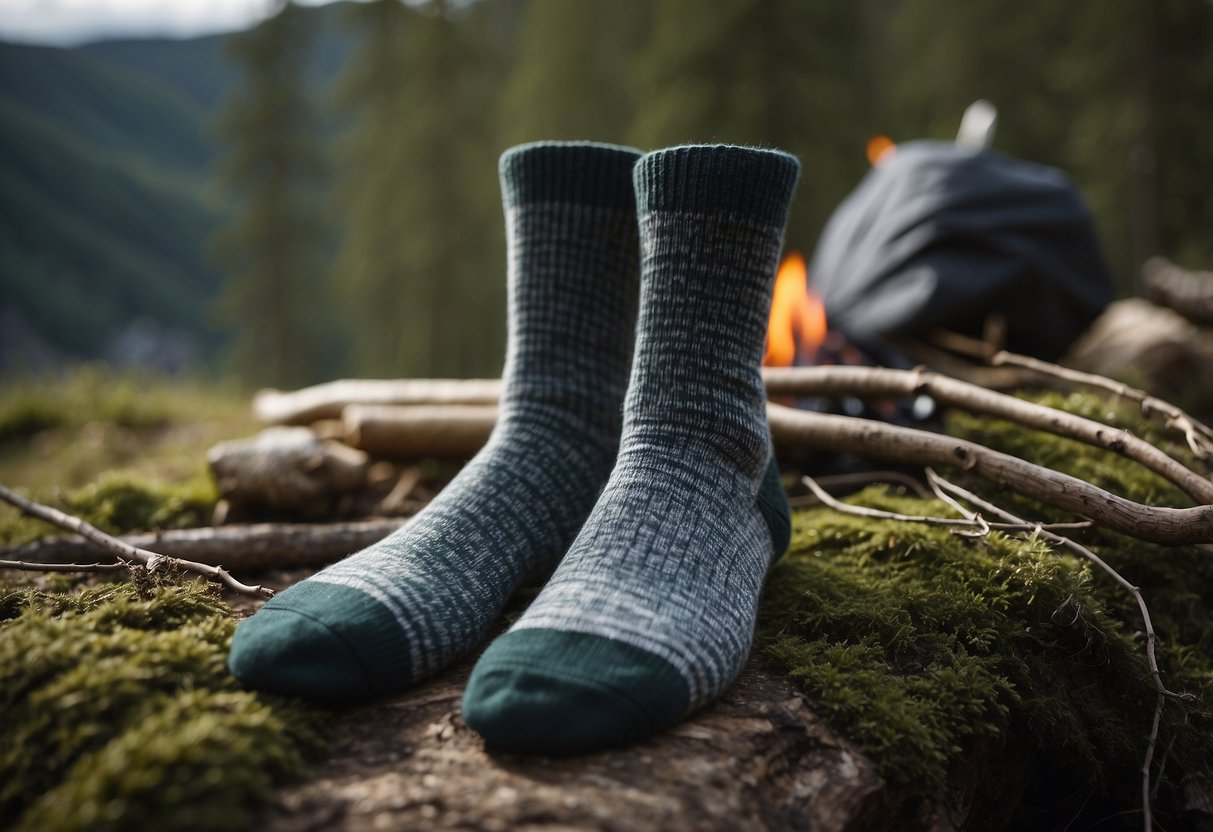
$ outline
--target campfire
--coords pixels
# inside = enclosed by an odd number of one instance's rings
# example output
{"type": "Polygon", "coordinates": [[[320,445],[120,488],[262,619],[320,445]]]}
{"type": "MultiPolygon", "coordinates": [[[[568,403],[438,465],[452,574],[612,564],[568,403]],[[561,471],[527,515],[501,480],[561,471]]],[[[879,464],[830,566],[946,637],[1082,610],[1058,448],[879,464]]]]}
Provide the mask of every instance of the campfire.
{"type": "Polygon", "coordinates": [[[787,367],[811,364],[817,349],[825,340],[827,333],[827,322],[823,300],[808,285],[808,272],[804,256],[798,252],[791,252],[784,259],[778,270],[774,287],[763,366],[771,367],[787,367]]]}

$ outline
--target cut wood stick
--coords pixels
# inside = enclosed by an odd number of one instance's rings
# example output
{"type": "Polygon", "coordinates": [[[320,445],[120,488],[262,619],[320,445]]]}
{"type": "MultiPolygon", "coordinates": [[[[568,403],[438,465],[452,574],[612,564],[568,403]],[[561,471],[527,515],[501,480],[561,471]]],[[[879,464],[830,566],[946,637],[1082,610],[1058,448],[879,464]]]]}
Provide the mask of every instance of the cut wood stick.
{"type": "Polygon", "coordinates": [[[487,442],[497,420],[497,407],[491,405],[349,405],[343,411],[345,441],[356,448],[375,455],[411,458],[432,456],[443,457],[470,457],[487,442]]]}
{"type": "MultiPolygon", "coordinates": [[[[221,562],[232,569],[255,571],[264,569],[321,566],[334,562],[385,537],[407,522],[407,518],[378,518],[358,522],[305,524],[271,523],[192,528],[118,537],[124,544],[158,554],[173,553],[204,564],[216,565],[221,562]]],[[[57,537],[44,539],[0,550],[0,559],[38,564],[75,564],[114,555],[113,551],[90,539],[57,537]]]]}
{"type": "Polygon", "coordinates": [[[87,538],[121,560],[136,562],[154,570],[162,561],[171,563],[184,570],[196,573],[221,583],[238,594],[268,598],[274,595],[273,589],[259,585],[247,585],[237,581],[224,567],[195,562],[139,548],[101,531],[82,519],[25,498],[0,484],[0,499],[12,505],[26,514],[87,538]]]}
{"type": "Polygon", "coordinates": [[[253,406],[255,416],[265,422],[277,424],[305,425],[324,419],[339,419],[347,404],[441,405],[495,404],[500,396],[501,384],[500,379],[417,379],[383,380],[348,379],[330,382],[293,391],[265,389],[255,395],[253,406]]]}
{"type": "Polygon", "coordinates": [[[1025,426],[1073,439],[1125,456],[1173,483],[1200,504],[1213,504],[1213,482],[1186,467],[1157,448],[1132,434],[1073,414],[1029,402],[935,373],[921,370],[909,371],[881,368],[835,366],[769,369],[763,374],[769,394],[848,396],[861,398],[929,395],[940,403],[1009,420],[1025,426]]]}
{"type": "Polygon", "coordinates": [[[1015,366],[1033,370],[1038,373],[1107,392],[1137,402],[1144,417],[1149,418],[1159,415],[1167,427],[1182,433],[1192,452],[1201,460],[1213,460],[1213,429],[1190,416],[1179,408],[1143,391],[1105,377],[1066,368],[1030,357],[1002,351],[991,357],[990,363],[995,366],[1015,366]]]}
{"type": "Polygon", "coordinates": [[[1190,508],[1151,507],[1121,498],[1079,479],[964,440],[876,421],[802,411],[769,403],[768,416],[777,450],[780,446],[849,453],[861,457],[912,465],[959,467],[1009,489],[1085,517],[1111,529],[1139,539],[1168,544],[1213,543],[1213,504],[1190,508]]]}

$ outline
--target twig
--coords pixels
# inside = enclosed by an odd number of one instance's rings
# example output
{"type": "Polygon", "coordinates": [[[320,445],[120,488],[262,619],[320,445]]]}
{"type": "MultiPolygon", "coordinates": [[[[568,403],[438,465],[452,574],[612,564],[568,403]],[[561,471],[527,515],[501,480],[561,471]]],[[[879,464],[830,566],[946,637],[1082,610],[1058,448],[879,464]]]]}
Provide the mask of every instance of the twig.
{"type": "MultiPolygon", "coordinates": [[[[407,522],[407,518],[381,518],[338,523],[265,523],[193,528],[125,536],[119,539],[131,546],[162,554],[169,552],[203,563],[217,565],[221,562],[234,569],[252,571],[269,568],[314,567],[328,564],[380,540],[407,522]]],[[[5,549],[0,549],[0,558],[37,563],[76,563],[104,556],[110,551],[90,540],[80,538],[52,537],[5,549]]]]}
{"type": "Polygon", "coordinates": [[[104,572],[130,569],[130,564],[123,562],[81,564],[67,563],[41,563],[13,560],[0,560],[0,569],[24,571],[53,572],[104,572]]]}
{"type": "Polygon", "coordinates": [[[785,394],[872,397],[929,395],[940,403],[1009,420],[1025,426],[1059,435],[1116,453],[1134,461],[1175,484],[1198,503],[1213,504],[1213,481],[1189,469],[1157,448],[1125,430],[1115,429],[1095,421],[924,370],[907,371],[884,368],[830,366],[824,367],[770,368],[763,372],[768,394],[785,394]]]}
{"type": "Polygon", "coordinates": [[[121,559],[138,562],[154,570],[163,561],[218,581],[239,594],[268,598],[274,595],[273,590],[259,585],[255,586],[246,585],[236,580],[222,567],[182,560],[135,547],[101,531],[83,520],[53,508],[31,501],[0,485],[0,499],[11,504],[24,513],[80,535],[93,541],[121,559]]]}
{"type": "Polygon", "coordinates": [[[875,421],[796,410],[768,403],[768,418],[777,440],[793,447],[836,451],[903,464],[959,467],[1009,489],[1075,513],[1115,530],[1139,539],[1168,544],[1213,543],[1213,505],[1184,508],[1146,506],[1114,495],[1082,480],[964,440],[875,421]]]}
{"type": "Polygon", "coordinates": [[[992,356],[989,362],[995,366],[1014,366],[1032,370],[1045,375],[1101,390],[1137,402],[1144,417],[1149,418],[1156,414],[1161,415],[1165,426],[1181,432],[1193,453],[1202,460],[1213,460],[1213,429],[1192,417],[1177,407],[1143,391],[1105,377],[1066,368],[1030,357],[1002,351],[992,356]]]}
{"type": "MultiPolygon", "coordinates": [[[[1010,531],[1032,531],[1041,528],[1040,524],[1034,524],[1025,522],[1007,523],[988,523],[977,514],[962,519],[920,515],[910,515],[846,503],[838,500],[827,492],[814,478],[804,475],[801,479],[803,484],[811,490],[821,503],[839,512],[874,519],[883,519],[965,529],[976,529],[980,535],[988,534],[989,530],[1010,531]]],[[[1053,524],[1049,528],[1068,528],[1089,527],[1089,522],[1053,524]]]]}
{"type": "MultiPolygon", "coordinates": [[[[1156,647],[1157,637],[1153,627],[1148,607],[1139,588],[1130,582],[1095,553],[1075,541],[1039,527],[1038,533],[1055,544],[1062,546],[1094,563],[1134,597],[1137,603],[1146,635],[1146,656],[1157,693],[1155,710],[1142,769],[1142,801],[1145,832],[1152,830],[1152,816],[1150,806],[1150,782],[1152,761],[1158,737],[1161,717],[1167,696],[1183,697],[1168,690],[1163,682],[1156,658],[1156,647]]],[[[941,477],[933,471],[927,469],[928,480],[942,489],[968,501],[987,513],[1001,517],[1010,522],[1023,522],[1020,518],[986,501],[969,491],[941,477]]]]}
{"type": "MultiPolygon", "coordinates": [[[[875,470],[817,476],[816,482],[825,489],[850,489],[856,487],[883,483],[900,485],[910,489],[917,497],[926,498],[930,496],[929,490],[915,478],[899,471],[885,470],[875,470]]],[[[821,504],[820,500],[811,494],[788,496],[789,507],[796,508],[812,506],[821,504]]]]}

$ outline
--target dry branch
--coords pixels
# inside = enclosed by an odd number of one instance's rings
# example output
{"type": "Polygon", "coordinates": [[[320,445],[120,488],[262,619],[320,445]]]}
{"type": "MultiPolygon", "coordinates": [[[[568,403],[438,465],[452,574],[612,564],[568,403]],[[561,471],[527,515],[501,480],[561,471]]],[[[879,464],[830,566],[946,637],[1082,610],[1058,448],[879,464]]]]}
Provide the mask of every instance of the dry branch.
{"type": "Polygon", "coordinates": [[[1187,468],[1155,447],[1131,434],[1073,414],[1039,405],[928,371],[902,371],[893,369],[838,366],[768,369],[764,375],[768,393],[773,394],[873,397],[906,397],[925,394],[944,404],[1009,420],[1036,429],[1073,439],[1123,455],[1174,483],[1198,503],[1213,504],[1213,482],[1187,468]]]}
{"type": "MultiPolygon", "coordinates": [[[[806,475],[801,478],[802,483],[809,488],[822,504],[838,512],[873,519],[880,519],[962,529],[976,529],[983,535],[992,530],[1005,531],[1070,530],[1090,528],[1091,523],[1083,521],[1070,523],[1044,524],[1025,522],[989,522],[977,515],[962,511],[963,517],[959,519],[925,515],[912,515],[845,503],[835,498],[814,478],[806,475]]],[[[941,493],[940,497],[950,504],[956,506],[941,493]]]]}
{"type": "MultiPolygon", "coordinates": [[[[254,571],[269,568],[309,567],[326,565],[384,538],[408,521],[401,518],[385,518],[346,523],[294,524],[269,523],[185,529],[119,537],[124,544],[159,554],[172,553],[206,564],[217,565],[220,561],[235,569],[254,571]]],[[[78,538],[49,538],[1,550],[0,557],[44,566],[73,565],[85,560],[112,555],[112,551],[91,540],[78,538]]]]}
{"type": "Polygon", "coordinates": [[[258,597],[273,597],[273,591],[260,585],[250,586],[237,581],[223,567],[184,560],[135,547],[101,531],[81,519],[22,497],[0,484],[0,499],[14,506],[26,514],[82,536],[102,547],[121,560],[134,561],[155,570],[162,561],[220,582],[230,589],[240,594],[258,597]]]}
{"type": "Polygon", "coordinates": [[[130,569],[130,564],[123,562],[93,563],[89,564],[73,563],[42,563],[34,561],[12,560],[0,560],[0,569],[21,571],[56,572],[99,572],[123,570],[130,569]]]}
{"type": "Polygon", "coordinates": [[[1044,375],[1104,391],[1137,402],[1144,417],[1161,416],[1165,426],[1181,432],[1194,454],[1204,460],[1213,460],[1213,430],[1175,406],[1143,391],[1101,376],[1066,368],[1030,357],[1002,351],[994,355],[990,360],[994,366],[1014,366],[1032,370],[1044,375]]]}
{"type": "Polygon", "coordinates": [[[767,411],[777,449],[782,444],[824,451],[834,451],[904,464],[958,467],[1017,492],[1080,515],[1129,536],[1160,543],[1176,544],[1213,542],[1213,505],[1186,508],[1150,507],[1121,498],[1074,477],[960,439],[868,420],[801,411],[770,403],[767,411]]]}

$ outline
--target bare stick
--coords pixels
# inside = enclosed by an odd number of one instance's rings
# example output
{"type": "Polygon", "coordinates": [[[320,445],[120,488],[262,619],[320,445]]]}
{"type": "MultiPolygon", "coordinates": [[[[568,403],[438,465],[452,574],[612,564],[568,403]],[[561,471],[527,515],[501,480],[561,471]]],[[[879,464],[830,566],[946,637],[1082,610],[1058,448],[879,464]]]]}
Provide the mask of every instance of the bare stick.
{"type": "Polygon", "coordinates": [[[101,531],[81,519],[22,497],[0,484],[0,499],[11,504],[26,514],[80,535],[93,541],[121,559],[138,562],[153,570],[163,561],[218,581],[230,589],[240,594],[268,598],[274,595],[273,590],[259,585],[255,586],[246,585],[236,580],[222,567],[181,560],[135,547],[101,531]]]}
{"type": "MultiPolygon", "coordinates": [[[[1053,543],[1064,547],[1095,564],[1114,579],[1122,588],[1131,593],[1138,605],[1146,635],[1146,653],[1148,663],[1157,693],[1155,710],[1142,769],[1142,802],[1146,832],[1152,829],[1152,817],[1150,805],[1150,782],[1152,761],[1158,737],[1162,711],[1167,696],[1179,696],[1166,689],[1156,660],[1156,646],[1157,638],[1145,600],[1139,589],[1092,551],[1070,539],[1041,528],[1037,532],[1053,543]]],[[[942,489],[970,502],[989,514],[1001,517],[1010,522],[1023,522],[1020,518],[982,499],[971,492],[939,476],[928,468],[927,478],[942,489]]]]}
{"type": "Polygon", "coordinates": [[[1039,528],[1062,528],[1069,529],[1087,527],[1090,523],[1068,523],[1043,526],[1023,521],[1012,523],[988,523],[978,515],[962,511],[966,516],[962,518],[950,518],[921,515],[910,515],[846,503],[838,500],[831,495],[812,477],[804,475],[801,482],[811,490],[821,503],[839,512],[874,519],[883,519],[965,529],[977,529],[982,536],[991,530],[1010,531],[1033,531],[1039,528]]]}
{"type": "MultiPolygon", "coordinates": [[[[264,523],[183,529],[124,536],[120,540],[134,547],[162,554],[169,552],[202,563],[217,565],[221,562],[234,569],[253,571],[269,568],[312,567],[326,565],[382,539],[407,522],[407,518],[377,518],[366,520],[337,523],[264,523]]],[[[90,559],[102,558],[111,551],[90,540],[71,537],[51,537],[0,550],[0,557],[33,563],[77,563],[90,559]]]]}
{"type": "Polygon", "coordinates": [[[831,367],[768,368],[763,376],[769,394],[806,394],[833,396],[847,395],[862,398],[891,396],[906,397],[925,394],[944,404],[999,417],[1033,428],[1070,438],[1117,453],[1138,463],[1175,484],[1198,503],[1213,504],[1213,482],[1186,467],[1157,448],[1124,430],[1115,429],[1101,423],[924,370],[906,371],[883,368],[829,366],[831,367]]]}
{"type": "Polygon", "coordinates": [[[1101,390],[1137,402],[1143,415],[1148,418],[1156,414],[1162,416],[1164,425],[1182,433],[1193,453],[1202,460],[1213,460],[1213,430],[1175,406],[1143,391],[1101,376],[1065,368],[1030,357],[1002,351],[992,356],[989,362],[995,366],[1014,366],[1029,369],[1045,375],[1101,390]]]}
{"type": "Polygon", "coordinates": [[[129,564],[124,562],[82,564],[66,563],[34,563],[17,560],[0,560],[0,569],[24,571],[53,572],[104,572],[130,569],[129,564]]]}
{"type": "Polygon", "coordinates": [[[781,443],[795,447],[840,452],[904,464],[958,467],[1017,492],[1080,515],[1131,537],[1167,544],[1213,543],[1213,505],[1184,508],[1152,507],[1124,499],[1077,478],[984,447],[973,442],[870,420],[809,412],[768,404],[768,417],[777,446],[781,443]]]}
{"type": "Polygon", "coordinates": [[[414,458],[429,456],[459,457],[472,455],[487,442],[497,420],[497,406],[482,405],[349,405],[342,411],[346,442],[358,449],[380,455],[414,458]]]}

